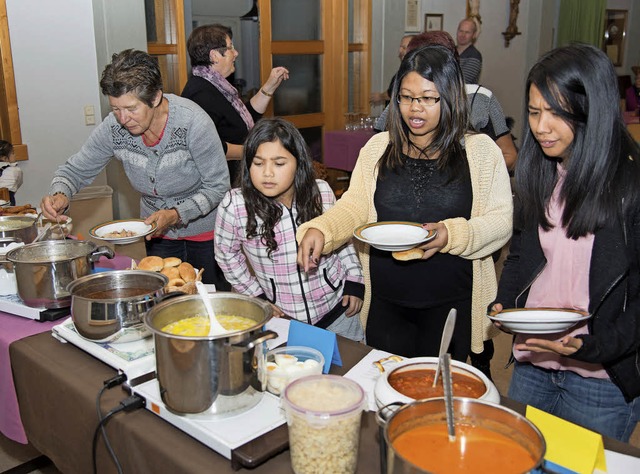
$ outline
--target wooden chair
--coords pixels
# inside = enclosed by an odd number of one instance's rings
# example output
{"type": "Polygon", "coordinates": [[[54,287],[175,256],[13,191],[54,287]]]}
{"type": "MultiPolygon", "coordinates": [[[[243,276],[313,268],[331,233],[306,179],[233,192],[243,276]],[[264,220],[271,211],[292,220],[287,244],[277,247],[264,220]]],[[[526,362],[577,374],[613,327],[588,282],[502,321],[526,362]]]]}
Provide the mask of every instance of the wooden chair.
{"type": "Polygon", "coordinates": [[[640,123],[634,123],[632,124],[627,124],[627,127],[630,133],[636,142],[640,143],[640,123]]]}
{"type": "Polygon", "coordinates": [[[10,200],[10,196],[8,188],[0,188],[0,201],[4,201],[9,202],[10,200]]]}

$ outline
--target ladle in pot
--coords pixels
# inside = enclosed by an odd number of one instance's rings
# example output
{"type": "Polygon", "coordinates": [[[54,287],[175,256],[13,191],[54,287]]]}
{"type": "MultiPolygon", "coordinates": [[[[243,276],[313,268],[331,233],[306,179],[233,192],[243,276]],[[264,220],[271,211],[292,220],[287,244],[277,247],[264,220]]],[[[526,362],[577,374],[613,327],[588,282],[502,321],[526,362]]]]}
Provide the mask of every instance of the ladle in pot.
{"type": "Polygon", "coordinates": [[[451,341],[453,334],[455,326],[457,315],[457,310],[454,308],[452,308],[449,313],[445,322],[441,339],[441,344],[439,349],[438,360],[438,364],[435,373],[433,382],[432,387],[436,387],[439,374],[441,370],[442,359],[444,355],[447,351],[451,341]]]}
{"type": "Polygon", "coordinates": [[[196,281],[195,283],[199,294],[202,299],[209,317],[210,325],[209,332],[208,336],[215,336],[227,333],[228,332],[218,321],[211,303],[208,292],[204,284],[200,281],[196,281]]]}
{"type": "Polygon", "coordinates": [[[445,402],[445,407],[447,427],[450,442],[455,441],[456,435],[455,436],[454,417],[452,384],[451,363],[451,357],[449,353],[445,353],[441,358],[439,363],[442,365],[444,394],[445,402]]]}

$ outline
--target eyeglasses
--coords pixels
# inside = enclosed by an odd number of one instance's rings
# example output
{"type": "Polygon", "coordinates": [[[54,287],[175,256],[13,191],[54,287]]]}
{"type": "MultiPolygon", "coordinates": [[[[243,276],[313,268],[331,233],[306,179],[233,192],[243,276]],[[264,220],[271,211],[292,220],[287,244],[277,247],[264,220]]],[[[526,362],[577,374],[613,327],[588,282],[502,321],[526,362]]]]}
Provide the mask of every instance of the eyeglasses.
{"type": "Polygon", "coordinates": [[[398,95],[397,100],[398,103],[405,106],[410,105],[415,101],[421,106],[432,107],[440,101],[441,97],[429,97],[425,96],[421,97],[414,97],[407,95],[398,95]]]}
{"type": "Polygon", "coordinates": [[[230,45],[218,48],[215,49],[220,50],[223,55],[229,50],[235,50],[234,45],[232,42],[230,45]]]}

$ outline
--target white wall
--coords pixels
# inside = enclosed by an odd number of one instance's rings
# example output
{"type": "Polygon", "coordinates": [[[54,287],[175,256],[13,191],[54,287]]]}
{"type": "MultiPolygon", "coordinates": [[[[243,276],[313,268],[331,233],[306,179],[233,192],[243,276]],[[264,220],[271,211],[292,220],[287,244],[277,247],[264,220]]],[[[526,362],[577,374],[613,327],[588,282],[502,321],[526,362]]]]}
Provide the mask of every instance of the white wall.
{"type": "Polygon", "coordinates": [[[42,196],[47,193],[53,173],[57,167],[80,148],[95,126],[86,126],[84,122],[84,105],[93,105],[96,111],[96,123],[100,121],[99,106],[98,75],[93,20],[92,3],[85,0],[58,0],[54,2],[45,2],[37,0],[6,0],[7,10],[23,143],[28,144],[29,160],[18,164],[24,171],[24,183],[16,195],[19,202],[39,205],[42,196]]]}
{"type": "MultiPolygon", "coordinates": [[[[521,2],[517,25],[521,34],[512,39],[506,48],[502,33],[507,28],[509,17],[509,1],[482,0],[480,4],[480,14],[482,23],[480,35],[475,45],[483,56],[483,66],[480,78],[480,83],[493,91],[503,107],[506,116],[511,116],[516,121],[514,132],[517,136],[521,127],[523,86],[529,68],[538,55],[538,45],[541,40],[540,13],[543,1],[532,1],[521,2]]],[[[453,2],[448,0],[422,0],[421,6],[423,18],[426,13],[444,14],[444,30],[449,32],[455,40],[458,24],[466,15],[466,2],[461,0],[453,2]]]]}
{"type": "MultiPolygon", "coordinates": [[[[144,0],[92,0],[94,16],[95,39],[97,56],[97,66],[100,76],[106,65],[110,63],[114,53],[127,49],[147,50],[147,40],[145,22],[144,0]]],[[[106,172],[107,183],[113,188],[113,215],[117,218],[136,218],[140,216],[139,208],[140,195],[130,184],[125,174],[122,164],[116,160],[112,160],[107,167],[106,172]]],[[[105,117],[110,111],[108,100],[104,95],[100,94],[101,106],[101,117],[105,117]]]]}

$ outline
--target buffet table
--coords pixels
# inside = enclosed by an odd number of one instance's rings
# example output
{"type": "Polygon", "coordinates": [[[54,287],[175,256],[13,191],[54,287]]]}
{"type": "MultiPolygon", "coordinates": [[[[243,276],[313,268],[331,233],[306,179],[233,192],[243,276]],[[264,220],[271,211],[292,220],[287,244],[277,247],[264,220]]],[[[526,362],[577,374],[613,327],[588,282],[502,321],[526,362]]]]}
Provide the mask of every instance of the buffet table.
{"type": "MultiPolygon", "coordinates": [[[[42,322],[6,313],[0,311],[0,408],[0,432],[8,438],[19,443],[27,444],[27,437],[21,423],[9,356],[9,346],[13,342],[32,335],[45,332],[49,334],[52,327],[61,321],[46,321],[42,322]]],[[[97,262],[96,268],[123,269],[130,266],[131,259],[123,256],[117,256],[110,260],[103,257],[97,262]]]]}
{"type": "MultiPolygon", "coordinates": [[[[60,343],[47,332],[14,342],[9,349],[22,420],[30,443],[53,461],[64,474],[92,472],[92,438],[97,422],[95,399],[104,381],[114,376],[116,371],[73,345],[60,343]]],[[[207,471],[216,473],[233,472],[230,461],[145,409],[119,414],[106,425],[109,439],[125,472],[170,472],[191,473],[207,471]]],[[[363,418],[357,471],[369,473],[379,472],[379,449],[376,437],[378,432],[373,413],[367,412],[363,418]]],[[[331,372],[342,375],[368,352],[371,348],[340,337],[339,345],[344,367],[332,366],[331,372]]],[[[290,459],[288,449],[251,471],[258,473],[290,473],[290,459]]],[[[105,392],[101,404],[105,411],[118,405],[128,395],[118,387],[105,392]]],[[[286,446],[287,434],[286,426],[281,426],[257,441],[286,446]]],[[[98,450],[98,472],[116,472],[101,439],[98,450]]]]}
{"type": "MultiPolygon", "coordinates": [[[[95,399],[104,381],[114,376],[116,371],[73,345],[60,343],[47,332],[15,341],[9,349],[22,420],[29,440],[34,447],[47,456],[66,474],[91,472],[91,441],[97,422],[95,399]]],[[[119,414],[107,424],[107,432],[124,472],[178,472],[185,473],[209,471],[219,473],[234,472],[230,461],[145,409],[119,414]]],[[[366,412],[363,417],[359,452],[358,473],[379,473],[379,459],[378,430],[373,412],[366,412]]],[[[369,352],[370,348],[343,338],[338,338],[344,367],[332,366],[332,373],[343,375],[369,352]]],[[[290,473],[290,457],[287,449],[252,470],[257,473],[290,473]]],[[[253,442],[259,451],[261,442],[285,449],[288,435],[286,426],[281,426],[253,442]]],[[[105,393],[102,399],[103,412],[113,408],[128,395],[119,388],[113,388],[105,393]]],[[[99,473],[115,472],[115,468],[100,439],[97,458],[99,473]]],[[[604,440],[607,449],[640,457],[640,449],[609,439],[604,440]]],[[[503,400],[503,404],[522,412],[524,407],[512,401],[503,400]]]]}

